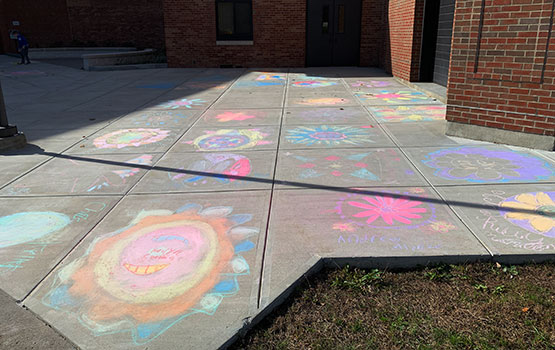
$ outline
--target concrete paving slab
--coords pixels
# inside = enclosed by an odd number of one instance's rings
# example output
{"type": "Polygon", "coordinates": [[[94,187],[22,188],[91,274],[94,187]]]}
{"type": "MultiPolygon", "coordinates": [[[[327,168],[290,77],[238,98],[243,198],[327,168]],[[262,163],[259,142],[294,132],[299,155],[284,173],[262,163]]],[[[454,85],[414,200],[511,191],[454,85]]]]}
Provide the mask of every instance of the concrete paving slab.
{"type": "Polygon", "coordinates": [[[338,96],[333,96],[334,94],[320,95],[308,97],[292,97],[287,99],[285,105],[288,107],[338,107],[355,106],[359,106],[359,103],[350,94],[345,93],[341,94],[336,94],[338,96]]]}
{"type": "Polygon", "coordinates": [[[0,288],[18,300],[22,300],[60,261],[90,230],[113,206],[120,197],[78,197],[67,197],[4,198],[1,198],[2,212],[0,219],[0,288]]]}
{"type": "Polygon", "coordinates": [[[250,152],[224,152],[184,153],[168,152],[145,177],[133,189],[131,193],[191,192],[224,191],[240,190],[271,189],[275,163],[276,151],[252,151],[250,152]],[[245,180],[226,177],[226,175],[246,177],[245,180]]]}
{"type": "Polygon", "coordinates": [[[185,129],[192,125],[198,118],[202,112],[201,110],[187,110],[180,109],[176,110],[140,110],[126,115],[110,124],[110,127],[117,128],[117,127],[128,128],[148,128],[155,127],[162,128],[166,127],[175,128],[180,128],[185,129]]]}
{"type": "Polygon", "coordinates": [[[0,173],[0,187],[3,186],[12,180],[20,176],[26,172],[37,166],[50,158],[49,156],[39,155],[0,155],[0,169],[3,169],[0,173]]]}
{"type": "Polygon", "coordinates": [[[214,151],[223,152],[230,151],[261,150],[269,150],[276,149],[278,140],[279,128],[271,126],[264,126],[252,128],[213,128],[201,125],[194,127],[185,134],[171,150],[171,152],[207,152],[214,151]]]}
{"type": "Polygon", "coordinates": [[[359,101],[365,105],[409,105],[442,103],[435,99],[428,97],[425,93],[416,91],[409,88],[404,88],[400,89],[380,89],[365,91],[355,92],[354,95],[359,101]]]}
{"type": "Polygon", "coordinates": [[[89,110],[87,111],[77,111],[67,112],[69,111],[54,113],[42,112],[32,113],[36,116],[32,124],[26,126],[22,129],[25,133],[31,130],[69,130],[76,131],[76,129],[87,128],[94,128],[99,129],[106,126],[126,113],[119,111],[99,111],[89,110]]]}
{"type": "Polygon", "coordinates": [[[147,169],[136,167],[139,165],[143,167],[151,165],[158,160],[159,155],[153,154],[126,154],[122,155],[71,156],[64,158],[54,158],[1,190],[0,195],[13,196],[44,195],[113,194],[124,194],[146,173],[147,169]],[[50,182],[49,179],[56,179],[50,182]]]}
{"type": "Polygon", "coordinates": [[[36,317],[32,312],[16,304],[15,300],[0,290],[0,333],[2,336],[0,339],[0,348],[7,349],[23,349],[28,350],[51,349],[58,349],[62,350],[76,349],[76,347],[68,341],[61,335],[44,322],[36,317]]]}
{"type": "Polygon", "coordinates": [[[155,110],[178,110],[182,109],[187,110],[193,109],[194,110],[204,110],[218,98],[221,92],[215,92],[211,91],[209,92],[191,93],[184,90],[174,90],[176,91],[161,96],[147,103],[140,107],[144,110],[150,109],[155,110]]]}
{"type": "Polygon", "coordinates": [[[414,147],[443,146],[443,145],[447,146],[463,144],[476,145],[488,145],[487,143],[483,142],[460,138],[456,138],[445,135],[446,121],[436,121],[432,122],[418,123],[386,123],[381,126],[392,136],[396,143],[402,147],[414,147]]]}
{"type": "Polygon", "coordinates": [[[320,125],[298,126],[291,125],[283,128],[280,144],[281,149],[331,148],[348,148],[371,147],[382,147],[395,146],[389,138],[380,128],[369,125],[360,126],[358,125],[320,125]]]}
{"type": "Polygon", "coordinates": [[[416,188],[365,188],[363,193],[311,190],[278,190],[274,192],[268,237],[268,245],[263,272],[262,305],[266,305],[277,297],[287,285],[293,283],[297,276],[290,277],[296,266],[303,265],[314,256],[345,258],[402,257],[421,257],[424,265],[430,256],[488,256],[488,252],[464,225],[430,188],[420,187],[416,188]]]}
{"type": "Polygon", "coordinates": [[[346,78],[344,79],[348,88],[354,91],[371,91],[377,89],[400,89],[406,87],[393,78],[382,78],[378,77],[374,78],[368,78],[362,77],[360,78],[346,78]]]}
{"type": "Polygon", "coordinates": [[[435,185],[455,185],[485,183],[524,183],[555,182],[555,169],[554,162],[550,162],[530,152],[512,150],[503,146],[492,145],[488,146],[464,146],[440,148],[436,147],[424,148],[406,148],[405,151],[409,157],[429,181],[435,185]]]}
{"type": "Polygon", "coordinates": [[[279,125],[281,120],[282,110],[277,108],[275,109],[232,109],[234,110],[225,109],[221,110],[211,109],[205,112],[196,125],[208,125],[212,127],[226,127],[230,126],[237,127],[244,127],[270,125],[279,125]]]}
{"type": "Polygon", "coordinates": [[[183,134],[185,130],[174,128],[115,128],[107,127],[81,141],[66,152],[68,154],[101,154],[136,153],[158,153],[167,151],[179,137],[183,134]]]}
{"type": "Polygon", "coordinates": [[[367,125],[377,123],[362,107],[331,107],[305,108],[295,107],[285,109],[284,118],[284,125],[291,125],[334,124],[360,124],[367,125]]]}
{"type": "Polygon", "coordinates": [[[405,106],[389,106],[367,107],[374,118],[380,123],[396,123],[417,122],[440,121],[445,120],[446,110],[446,106],[438,104],[437,105],[405,106]]]}
{"type": "Polygon", "coordinates": [[[236,109],[247,108],[252,109],[281,108],[283,104],[283,97],[284,89],[278,93],[268,92],[270,93],[257,92],[243,93],[230,91],[230,92],[225,94],[214,103],[213,108],[216,109],[236,109]]]}
{"type": "Polygon", "coordinates": [[[278,187],[295,187],[300,188],[304,186],[363,187],[375,185],[386,186],[426,186],[426,182],[415,169],[397,149],[355,148],[357,149],[304,150],[280,151],[278,155],[278,169],[276,175],[276,181],[284,181],[297,183],[286,183],[278,187]]]}
{"type": "Polygon", "coordinates": [[[66,130],[62,129],[58,130],[34,129],[28,130],[24,133],[27,139],[27,145],[23,148],[15,150],[6,151],[5,154],[38,154],[45,152],[60,153],[74,145],[95,132],[96,128],[81,128],[83,129],[71,130],[66,130]]]}
{"type": "Polygon", "coordinates": [[[521,185],[456,186],[444,187],[437,189],[448,201],[457,202],[449,204],[468,226],[485,244],[495,256],[508,261],[539,260],[541,255],[553,258],[555,251],[555,184],[525,184],[521,185]],[[466,205],[457,204],[461,202],[466,205]]]}
{"type": "Polygon", "coordinates": [[[186,348],[197,349],[217,349],[241,328],[245,319],[251,317],[255,313],[269,201],[269,191],[249,191],[240,193],[178,194],[127,196],[68,257],[64,265],[57,268],[26,301],[25,305],[59,330],[83,349],[126,349],[139,346],[150,349],[186,348]]]}

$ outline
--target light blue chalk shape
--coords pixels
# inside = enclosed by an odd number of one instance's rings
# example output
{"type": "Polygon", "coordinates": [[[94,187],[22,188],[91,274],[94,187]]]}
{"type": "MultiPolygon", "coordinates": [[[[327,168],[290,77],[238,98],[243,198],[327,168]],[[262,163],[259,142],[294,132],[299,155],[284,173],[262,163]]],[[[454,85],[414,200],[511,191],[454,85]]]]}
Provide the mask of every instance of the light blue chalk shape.
{"type": "Polygon", "coordinates": [[[355,161],[361,161],[369,155],[371,153],[360,153],[362,154],[358,154],[352,155],[347,157],[347,159],[355,161]]]}
{"type": "Polygon", "coordinates": [[[352,173],[351,174],[351,175],[359,178],[374,181],[378,181],[379,179],[376,175],[366,169],[360,169],[352,173]]]}
{"type": "Polygon", "coordinates": [[[65,214],[54,212],[23,212],[14,214],[8,216],[0,217],[0,248],[3,248],[28,242],[41,238],[49,234],[59,230],[71,223],[71,219],[65,214]]]}
{"type": "Polygon", "coordinates": [[[248,240],[247,240],[240,243],[235,246],[235,253],[236,253],[252,250],[255,246],[256,245],[252,242],[248,240]]]}

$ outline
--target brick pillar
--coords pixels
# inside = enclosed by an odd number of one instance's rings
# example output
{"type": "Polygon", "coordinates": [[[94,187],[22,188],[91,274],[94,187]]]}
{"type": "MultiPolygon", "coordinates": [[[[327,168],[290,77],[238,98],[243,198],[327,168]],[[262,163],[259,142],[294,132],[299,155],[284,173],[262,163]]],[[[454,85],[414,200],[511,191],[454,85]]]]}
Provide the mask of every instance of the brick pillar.
{"type": "Polygon", "coordinates": [[[447,99],[447,134],[476,139],[542,149],[553,150],[555,142],[555,36],[553,32],[554,0],[457,0],[456,4],[447,99]]]}

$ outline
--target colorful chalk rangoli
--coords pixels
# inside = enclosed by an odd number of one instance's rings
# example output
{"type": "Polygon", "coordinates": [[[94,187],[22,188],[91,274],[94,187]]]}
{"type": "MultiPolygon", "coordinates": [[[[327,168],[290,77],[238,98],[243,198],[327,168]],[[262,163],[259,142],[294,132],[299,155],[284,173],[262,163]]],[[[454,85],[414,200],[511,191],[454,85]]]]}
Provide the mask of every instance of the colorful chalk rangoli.
{"type": "Polygon", "coordinates": [[[353,83],[349,84],[353,87],[359,87],[374,88],[387,87],[393,85],[393,83],[388,81],[375,80],[372,80],[368,81],[357,81],[353,83]]]}
{"type": "Polygon", "coordinates": [[[111,148],[119,149],[132,146],[137,147],[158,142],[169,136],[170,132],[169,130],[142,128],[136,128],[134,129],[124,129],[115,131],[94,139],[93,143],[96,148],[107,149],[113,149],[111,148]]]}
{"type": "Polygon", "coordinates": [[[247,114],[240,112],[235,113],[233,112],[224,112],[213,117],[218,120],[218,122],[240,121],[256,118],[256,116],[251,114],[247,114]]]}
{"type": "Polygon", "coordinates": [[[171,181],[185,187],[206,185],[207,184],[220,184],[224,185],[234,183],[237,179],[228,176],[248,176],[251,172],[251,162],[246,156],[230,153],[210,153],[203,156],[203,159],[195,161],[186,168],[179,168],[184,172],[169,172],[168,175],[171,181]],[[204,173],[214,174],[214,176],[206,175],[204,173]]]}
{"type": "Polygon", "coordinates": [[[373,101],[391,103],[418,103],[422,101],[431,100],[425,93],[414,91],[409,91],[383,90],[376,93],[360,92],[356,92],[355,95],[360,99],[366,101],[373,101]]]}
{"type": "MultiPolygon", "coordinates": [[[[110,187],[117,187],[115,188],[126,186],[127,182],[127,179],[134,176],[140,172],[142,168],[130,168],[132,169],[111,170],[108,174],[100,176],[91,184],[88,185],[87,192],[90,192],[110,187]]],[[[125,163],[131,164],[135,164],[148,165],[152,164],[153,155],[143,155],[142,156],[129,160],[125,163]]],[[[76,186],[79,182],[78,177],[75,181],[71,192],[74,192],[76,186]]]]}
{"type": "Polygon", "coordinates": [[[260,75],[254,80],[259,81],[264,81],[281,80],[279,81],[285,80],[285,78],[284,76],[271,73],[265,73],[260,75]]]}
{"type": "Polygon", "coordinates": [[[363,161],[371,155],[371,153],[364,153],[356,154],[344,157],[332,155],[330,156],[318,156],[308,157],[290,153],[286,155],[298,161],[297,168],[302,169],[298,175],[301,179],[307,179],[316,178],[328,175],[336,177],[341,177],[346,175],[369,181],[379,181],[381,177],[368,170],[369,164],[363,161]]]}
{"type": "Polygon", "coordinates": [[[304,99],[297,103],[304,105],[332,105],[345,104],[349,102],[349,100],[348,99],[340,98],[313,98],[309,99],[304,99]]]}
{"type": "Polygon", "coordinates": [[[337,85],[337,82],[328,81],[322,80],[304,80],[302,81],[297,81],[292,83],[292,86],[299,87],[315,88],[316,87],[325,87],[330,86],[337,85]]]}
{"type": "Polygon", "coordinates": [[[501,208],[501,215],[507,220],[513,224],[518,226],[530,232],[551,238],[555,238],[555,192],[543,192],[523,193],[506,199],[499,204],[502,208],[509,208],[516,211],[503,211],[501,208]]]}
{"type": "Polygon", "coordinates": [[[41,212],[22,212],[6,216],[0,217],[0,249],[12,246],[26,243],[41,239],[49,235],[62,229],[71,223],[71,219],[65,214],[49,211],[41,212]]]}
{"type": "MultiPolygon", "coordinates": [[[[411,229],[431,224],[435,218],[435,207],[430,203],[423,201],[413,200],[403,196],[409,193],[392,193],[392,195],[382,194],[384,195],[344,194],[336,203],[335,211],[344,222],[353,224],[362,227],[368,227],[384,229],[411,229]]],[[[420,196],[424,198],[425,194],[420,196]]]]}
{"type": "Polygon", "coordinates": [[[200,151],[211,151],[238,150],[252,148],[258,145],[270,144],[272,142],[263,139],[269,134],[261,132],[259,129],[220,129],[216,131],[205,131],[206,134],[198,137],[193,141],[185,142],[187,143],[191,143],[200,151]]]}
{"type": "Polygon", "coordinates": [[[314,145],[319,145],[332,146],[344,144],[349,145],[357,145],[365,143],[373,143],[372,136],[368,128],[358,127],[326,125],[312,127],[308,126],[298,127],[293,129],[287,130],[287,134],[285,138],[288,142],[295,144],[301,144],[309,146],[314,145]]]}
{"type": "Polygon", "coordinates": [[[532,182],[549,179],[555,176],[555,168],[545,161],[533,156],[509,150],[496,150],[487,148],[464,146],[462,147],[452,148],[439,150],[428,154],[422,162],[429,167],[435,169],[434,175],[449,180],[463,180],[476,183],[489,182],[531,181],[532,182]]]}
{"type": "Polygon", "coordinates": [[[157,107],[165,109],[175,109],[186,108],[190,109],[194,107],[195,106],[201,106],[207,101],[205,101],[201,99],[193,99],[181,98],[183,99],[178,99],[167,101],[157,106],[157,107]]]}
{"type": "Polygon", "coordinates": [[[371,108],[370,111],[379,121],[388,122],[405,122],[430,121],[445,120],[446,107],[441,105],[431,105],[429,106],[409,106],[383,107],[371,108]]]}
{"type": "Polygon", "coordinates": [[[84,255],[70,262],[60,269],[50,290],[42,300],[45,305],[68,313],[97,336],[116,333],[129,332],[134,344],[143,344],[152,340],[180,321],[193,314],[213,315],[225,298],[235,295],[239,290],[238,276],[250,274],[249,264],[242,255],[256,247],[249,238],[258,235],[258,228],[241,226],[251,220],[253,216],[246,214],[232,214],[233,208],[224,206],[204,208],[200,205],[188,204],[174,212],[166,210],[142,211],[127,227],[95,238],[84,255]]]}

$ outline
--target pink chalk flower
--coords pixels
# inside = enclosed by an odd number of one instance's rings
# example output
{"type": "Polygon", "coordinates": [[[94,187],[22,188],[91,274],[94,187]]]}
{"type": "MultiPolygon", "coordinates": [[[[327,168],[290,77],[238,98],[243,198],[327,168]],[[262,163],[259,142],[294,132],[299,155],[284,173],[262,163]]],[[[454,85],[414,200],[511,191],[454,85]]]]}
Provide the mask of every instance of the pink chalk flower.
{"type": "Polygon", "coordinates": [[[354,207],[360,208],[366,210],[353,215],[353,217],[361,218],[365,217],[369,218],[365,221],[369,224],[381,217],[387,224],[392,225],[396,221],[406,224],[410,224],[412,219],[418,219],[423,217],[417,213],[425,213],[427,209],[419,206],[423,203],[419,201],[413,201],[402,198],[395,198],[384,196],[366,196],[362,198],[369,203],[364,203],[353,201],[348,202],[348,204],[354,207]]]}

